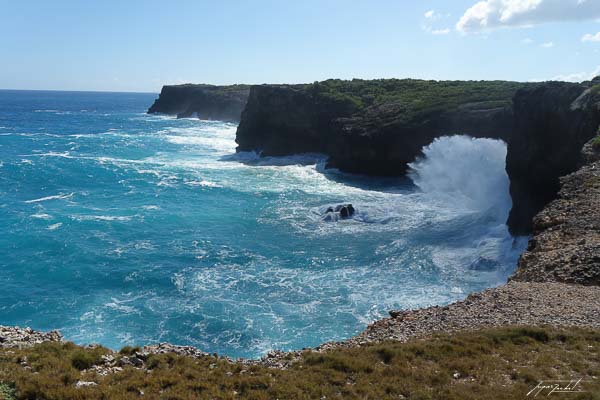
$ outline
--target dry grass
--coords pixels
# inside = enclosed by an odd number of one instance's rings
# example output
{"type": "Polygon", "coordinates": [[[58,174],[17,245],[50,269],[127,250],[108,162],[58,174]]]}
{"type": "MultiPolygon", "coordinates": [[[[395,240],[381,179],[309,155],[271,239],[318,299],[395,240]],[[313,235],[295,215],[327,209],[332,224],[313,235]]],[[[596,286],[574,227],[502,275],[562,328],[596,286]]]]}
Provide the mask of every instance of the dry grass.
{"type": "Polygon", "coordinates": [[[71,344],[48,343],[24,350],[0,350],[0,397],[20,399],[259,399],[380,399],[388,398],[433,399],[520,399],[541,380],[583,378],[585,393],[549,396],[558,399],[600,399],[600,330],[560,330],[549,328],[506,328],[485,331],[436,336],[430,339],[405,343],[391,342],[358,348],[332,351],[325,353],[305,352],[300,362],[286,371],[232,363],[212,357],[193,359],[170,354],[150,356],[146,363],[148,370],[140,370],[129,367],[123,371],[103,377],[81,368],[98,362],[101,355],[109,351],[103,348],[85,349],[71,344]],[[77,389],[74,384],[77,380],[94,381],[98,386],[77,389]]]}

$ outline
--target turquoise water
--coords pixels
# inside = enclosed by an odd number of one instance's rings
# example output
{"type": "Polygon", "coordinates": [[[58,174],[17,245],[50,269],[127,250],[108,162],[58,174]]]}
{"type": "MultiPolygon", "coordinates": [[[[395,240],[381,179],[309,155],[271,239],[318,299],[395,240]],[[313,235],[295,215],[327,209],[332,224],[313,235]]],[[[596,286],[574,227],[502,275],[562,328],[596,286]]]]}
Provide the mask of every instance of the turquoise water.
{"type": "Polygon", "coordinates": [[[425,158],[414,164],[411,179],[369,179],[322,169],[325,159],[319,155],[259,159],[254,153],[235,154],[235,124],[144,115],[156,95],[140,94],[0,91],[0,324],[30,326],[36,329],[60,329],[67,339],[80,343],[98,342],[111,347],[162,341],[199,346],[203,350],[232,356],[257,357],[271,349],[295,349],[352,336],[388,310],[446,303],[465,297],[470,292],[505,282],[524,244],[510,237],[503,223],[510,206],[504,163],[504,143],[456,136],[439,140],[425,150],[425,158]],[[351,220],[325,222],[321,214],[328,206],[351,202],[358,212],[351,220]]]}

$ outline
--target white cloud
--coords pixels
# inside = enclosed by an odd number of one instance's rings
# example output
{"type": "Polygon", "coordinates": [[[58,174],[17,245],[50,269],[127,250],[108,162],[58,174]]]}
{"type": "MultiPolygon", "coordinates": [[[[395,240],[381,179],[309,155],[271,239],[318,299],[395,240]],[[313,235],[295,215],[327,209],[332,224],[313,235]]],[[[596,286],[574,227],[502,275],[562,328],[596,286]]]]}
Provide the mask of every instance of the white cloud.
{"type": "Polygon", "coordinates": [[[600,75],[600,65],[590,72],[581,72],[562,75],[555,76],[551,80],[561,81],[578,82],[590,80],[599,75],[600,75]]]}
{"type": "Polygon", "coordinates": [[[456,29],[462,32],[472,32],[503,27],[519,27],[530,26],[546,22],[559,21],[591,20],[600,18],[600,0],[484,0],[476,3],[465,12],[456,25],[456,29]]]}
{"type": "Polygon", "coordinates": [[[544,48],[551,48],[555,46],[553,42],[545,42],[547,43],[542,43],[540,46],[544,48]]]}
{"type": "Polygon", "coordinates": [[[522,40],[521,39],[521,43],[526,44],[531,44],[535,42],[530,38],[526,38],[522,40]]]}
{"type": "Polygon", "coordinates": [[[600,42],[600,32],[599,32],[594,35],[595,34],[586,34],[582,37],[581,41],[584,42],[600,42]]]}
{"type": "Polygon", "coordinates": [[[427,32],[434,35],[445,35],[449,34],[452,30],[448,28],[439,28],[434,26],[439,23],[442,18],[446,18],[450,15],[443,15],[434,10],[430,10],[426,12],[425,11],[424,16],[425,20],[422,25],[422,29],[427,32]]]}

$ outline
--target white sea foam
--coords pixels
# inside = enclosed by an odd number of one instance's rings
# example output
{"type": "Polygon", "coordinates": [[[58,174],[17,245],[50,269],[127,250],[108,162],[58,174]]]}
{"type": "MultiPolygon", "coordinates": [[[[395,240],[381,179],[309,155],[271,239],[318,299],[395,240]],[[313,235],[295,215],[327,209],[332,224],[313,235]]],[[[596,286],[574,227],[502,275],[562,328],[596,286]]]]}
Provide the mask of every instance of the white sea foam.
{"type": "Polygon", "coordinates": [[[69,152],[57,152],[49,151],[51,152],[43,153],[30,154],[20,155],[23,157],[52,157],[71,158],[76,158],[72,156],[71,156],[69,152]]]}
{"type": "Polygon", "coordinates": [[[40,198],[30,200],[26,200],[25,203],[35,203],[47,201],[52,200],[60,200],[69,199],[73,197],[74,193],[66,194],[61,193],[57,195],[48,196],[40,198]]]}
{"type": "Polygon", "coordinates": [[[217,188],[222,186],[214,182],[213,182],[206,180],[202,180],[200,181],[188,181],[184,182],[185,185],[192,186],[211,187],[217,188]]]}
{"type": "Polygon", "coordinates": [[[130,221],[134,216],[121,216],[99,215],[73,215],[69,218],[79,221],[122,221],[120,222],[130,221]]]}
{"type": "Polygon", "coordinates": [[[236,144],[230,140],[226,139],[212,137],[192,136],[167,136],[166,139],[170,142],[175,144],[184,145],[202,146],[211,149],[218,151],[225,152],[231,152],[235,150],[236,144]]]}
{"type": "Polygon", "coordinates": [[[57,223],[50,225],[45,229],[49,230],[55,230],[61,227],[63,224],[59,222],[60,223],[57,223]]]}
{"type": "Polygon", "coordinates": [[[47,220],[52,219],[52,216],[48,214],[44,213],[35,213],[37,214],[33,214],[29,217],[36,219],[42,219],[47,220]]]}
{"type": "Polygon", "coordinates": [[[121,303],[124,303],[113,298],[113,301],[109,303],[104,304],[104,306],[113,310],[121,312],[127,314],[140,314],[140,312],[134,307],[123,304],[121,303]]]}

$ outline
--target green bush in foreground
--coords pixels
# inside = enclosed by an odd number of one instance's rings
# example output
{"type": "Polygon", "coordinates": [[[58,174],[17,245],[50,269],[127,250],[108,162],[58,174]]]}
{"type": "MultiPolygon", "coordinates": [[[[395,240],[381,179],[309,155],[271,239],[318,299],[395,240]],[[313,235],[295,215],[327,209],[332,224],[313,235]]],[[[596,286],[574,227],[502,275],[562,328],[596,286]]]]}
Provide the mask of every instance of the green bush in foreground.
{"type": "Polygon", "coordinates": [[[561,330],[550,328],[518,327],[440,335],[424,340],[414,340],[407,343],[389,342],[350,349],[342,349],[321,353],[306,351],[297,363],[287,370],[278,370],[229,362],[213,357],[195,359],[168,354],[150,356],[146,363],[147,371],[127,367],[121,372],[101,376],[91,371],[81,371],[79,361],[97,363],[101,354],[109,351],[103,348],[82,348],[69,343],[47,343],[25,350],[0,350],[0,397],[20,399],[223,399],[403,399],[522,399],[541,380],[582,379],[581,389],[586,392],[551,396],[572,399],[600,399],[600,330],[578,329],[561,330]],[[97,382],[97,386],[75,388],[77,380],[97,382]],[[29,367],[22,367],[25,359],[29,367]]]}
{"type": "Polygon", "coordinates": [[[15,398],[15,389],[9,385],[5,383],[0,383],[0,400],[14,400],[15,398]]]}

